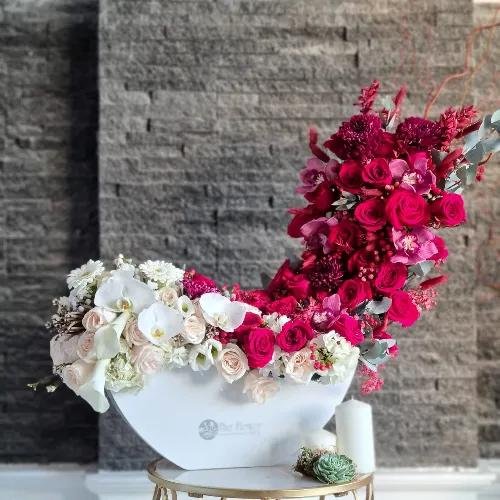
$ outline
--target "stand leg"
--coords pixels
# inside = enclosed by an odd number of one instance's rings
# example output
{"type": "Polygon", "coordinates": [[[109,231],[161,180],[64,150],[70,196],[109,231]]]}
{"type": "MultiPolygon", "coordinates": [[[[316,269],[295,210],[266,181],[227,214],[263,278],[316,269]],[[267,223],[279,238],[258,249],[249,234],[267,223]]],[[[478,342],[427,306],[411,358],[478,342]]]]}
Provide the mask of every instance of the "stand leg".
{"type": "Polygon", "coordinates": [[[157,485],[156,484],[155,489],[153,495],[153,499],[151,500],[161,500],[161,495],[162,491],[160,487],[157,485]]]}
{"type": "Polygon", "coordinates": [[[374,500],[374,494],[373,481],[372,481],[367,485],[366,490],[366,500],[374,500]]]}

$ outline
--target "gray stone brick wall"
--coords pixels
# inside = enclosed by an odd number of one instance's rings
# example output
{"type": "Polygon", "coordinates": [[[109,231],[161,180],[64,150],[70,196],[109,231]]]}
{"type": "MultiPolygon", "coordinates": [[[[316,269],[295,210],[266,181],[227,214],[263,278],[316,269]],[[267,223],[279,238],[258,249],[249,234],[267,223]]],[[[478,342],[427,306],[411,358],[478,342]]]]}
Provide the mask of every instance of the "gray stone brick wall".
{"type": "Polygon", "coordinates": [[[43,325],[51,313],[51,299],[64,291],[64,279],[68,269],[97,254],[97,168],[96,145],[97,105],[97,3],[82,0],[46,1],[7,0],[0,3],[0,336],[2,343],[0,358],[0,462],[95,461],[97,457],[97,419],[86,404],[77,400],[69,390],[63,389],[51,395],[30,392],[25,385],[50,373],[51,366],[47,348],[48,334],[43,325]]]}
{"type": "MultiPolygon", "coordinates": [[[[221,283],[238,281],[247,287],[258,285],[260,271],[273,272],[293,243],[285,236],[286,208],[298,203],[293,194],[298,172],[307,156],[307,128],[314,123],[325,136],[353,111],[352,105],[359,87],[376,77],[384,81],[384,91],[393,92],[401,82],[409,84],[409,111],[421,111],[426,94],[442,77],[462,65],[465,36],[472,27],[472,2],[463,0],[418,1],[244,0],[154,1],[102,0],[100,16],[100,193],[101,253],[107,258],[121,250],[140,258],[163,257],[208,272],[221,283]]],[[[426,316],[413,331],[401,334],[401,359],[386,369],[386,390],[370,399],[375,407],[379,463],[388,466],[448,464],[473,465],[478,457],[476,386],[476,319],[474,290],[477,214],[469,195],[470,224],[448,236],[452,256],[447,266],[452,278],[442,294],[439,310],[426,316]]],[[[138,467],[155,453],[146,449],[141,457],[139,441],[118,436],[127,431],[111,413],[100,420],[100,465],[106,468],[138,467]]],[[[462,88],[450,88],[439,104],[452,103],[461,97],[462,88]]]]}

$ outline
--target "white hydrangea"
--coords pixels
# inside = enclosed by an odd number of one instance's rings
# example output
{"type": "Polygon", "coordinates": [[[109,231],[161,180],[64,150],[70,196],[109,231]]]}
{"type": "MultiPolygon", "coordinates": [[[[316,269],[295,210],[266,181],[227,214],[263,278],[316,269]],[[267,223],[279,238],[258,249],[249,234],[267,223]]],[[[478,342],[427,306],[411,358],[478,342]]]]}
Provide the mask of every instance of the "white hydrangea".
{"type": "Polygon", "coordinates": [[[273,331],[273,332],[277,333],[281,332],[281,330],[284,324],[291,320],[287,316],[281,315],[277,313],[273,313],[271,314],[263,316],[264,325],[273,331]]]}
{"type": "Polygon", "coordinates": [[[353,346],[343,337],[332,331],[326,334],[322,335],[321,340],[323,346],[328,352],[332,361],[332,366],[325,370],[316,371],[322,377],[322,383],[334,384],[341,382],[348,378],[355,370],[358,362],[360,351],[358,347],[353,346]]]}
{"type": "Polygon", "coordinates": [[[85,264],[80,267],[75,269],[70,272],[67,278],[67,283],[70,290],[77,289],[82,290],[86,289],[89,285],[93,284],[97,279],[105,270],[103,263],[99,260],[95,261],[91,259],[85,264]]]}
{"type": "Polygon", "coordinates": [[[184,346],[180,347],[175,347],[171,341],[162,345],[161,348],[164,353],[165,365],[168,367],[179,368],[187,366],[188,362],[188,350],[184,346]]]}
{"type": "Polygon", "coordinates": [[[164,261],[158,260],[155,261],[149,260],[139,265],[139,269],[144,275],[148,279],[164,285],[171,285],[183,279],[184,275],[184,270],[176,267],[172,264],[164,261]]]}

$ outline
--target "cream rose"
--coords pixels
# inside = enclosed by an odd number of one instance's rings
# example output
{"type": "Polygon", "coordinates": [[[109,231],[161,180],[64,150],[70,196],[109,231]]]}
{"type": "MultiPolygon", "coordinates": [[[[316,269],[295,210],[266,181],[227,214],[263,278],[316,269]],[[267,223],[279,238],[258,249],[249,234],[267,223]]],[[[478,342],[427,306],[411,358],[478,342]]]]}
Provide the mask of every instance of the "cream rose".
{"type": "Polygon", "coordinates": [[[169,287],[162,287],[157,293],[158,300],[169,306],[175,306],[177,302],[178,296],[178,294],[175,288],[169,287]]]}
{"type": "Polygon", "coordinates": [[[164,363],[163,351],[159,348],[152,345],[141,345],[133,347],[131,355],[131,361],[135,368],[139,373],[147,375],[152,374],[160,370],[164,363]]]}
{"type": "Polygon", "coordinates": [[[94,344],[94,332],[87,331],[78,336],[77,349],[77,354],[79,358],[87,362],[94,362],[97,360],[95,347],[94,344]]]}
{"type": "Polygon", "coordinates": [[[140,346],[149,344],[149,341],[144,336],[138,328],[137,321],[135,320],[130,320],[126,325],[124,331],[124,336],[128,346],[131,348],[134,346],[140,346]]]}
{"type": "Polygon", "coordinates": [[[205,336],[206,330],[206,324],[204,320],[194,315],[192,315],[187,317],[184,321],[184,329],[181,333],[181,336],[188,342],[192,344],[198,344],[202,342],[205,336]]]}
{"type": "Polygon", "coordinates": [[[55,366],[72,363],[78,360],[77,348],[79,337],[78,335],[62,334],[58,334],[51,339],[50,344],[50,355],[55,366]]]}
{"type": "Polygon", "coordinates": [[[82,323],[86,331],[93,332],[93,333],[102,326],[112,321],[116,317],[116,313],[105,309],[101,307],[94,307],[85,314],[82,320],[82,323]]]}
{"type": "Polygon", "coordinates": [[[245,378],[243,393],[248,395],[254,402],[261,404],[274,395],[279,389],[278,383],[273,378],[260,376],[257,371],[251,371],[245,378]]]}
{"type": "Polygon", "coordinates": [[[231,383],[241,378],[249,369],[246,355],[237,345],[229,343],[222,349],[217,366],[219,373],[224,377],[227,382],[231,383]]]}
{"type": "Polygon", "coordinates": [[[307,383],[310,381],[314,371],[310,358],[311,352],[309,349],[305,348],[294,353],[288,360],[285,365],[285,373],[290,376],[291,379],[298,383],[307,383]]]}
{"type": "Polygon", "coordinates": [[[87,363],[84,361],[79,359],[73,363],[64,367],[61,374],[63,382],[71,389],[76,393],[80,388],[88,379],[91,375],[94,369],[94,364],[87,363]]]}

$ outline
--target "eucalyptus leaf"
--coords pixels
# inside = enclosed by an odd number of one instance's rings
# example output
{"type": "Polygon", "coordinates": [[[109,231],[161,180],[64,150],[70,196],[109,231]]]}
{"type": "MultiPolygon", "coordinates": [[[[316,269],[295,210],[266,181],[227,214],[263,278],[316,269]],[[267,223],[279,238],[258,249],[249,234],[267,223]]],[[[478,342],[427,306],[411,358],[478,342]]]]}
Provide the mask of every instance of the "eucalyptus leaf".
{"type": "Polygon", "coordinates": [[[365,311],[374,314],[382,314],[388,311],[392,303],[392,299],[385,297],[378,301],[370,300],[366,305],[365,311]]]}
{"type": "Polygon", "coordinates": [[[491,116],[491,123],[494,124],[498,122],[500,122],[500,109],[497,109],[491,116]]]}
{"type": "Polygon", "coordinates": [[[431,259],[431,261],[427,260],[409,267],[409,271],[420,277],[425,277],[433,268],[435,264],[431,259]]]}

